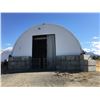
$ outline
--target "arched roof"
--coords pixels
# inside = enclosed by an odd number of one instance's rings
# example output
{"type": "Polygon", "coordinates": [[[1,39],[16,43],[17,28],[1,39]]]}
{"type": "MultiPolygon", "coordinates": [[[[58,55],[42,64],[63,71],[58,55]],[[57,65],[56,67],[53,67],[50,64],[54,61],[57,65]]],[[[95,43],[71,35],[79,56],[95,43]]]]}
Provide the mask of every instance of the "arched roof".
{"type": "Polygon", "coordinates": [[[37,35],[55,34],[56,50],[56,55],[79,55],[82,51],[81,47],[79,42],[73,34],[72,32],[71,32],[67,29],[59,25],[51,24],[43,24],[35,26],[34,26],[30,28],[21,35],[18,39],[15,44],[12,52],[12,56],[32,56],[32,36],[37,35]]]}

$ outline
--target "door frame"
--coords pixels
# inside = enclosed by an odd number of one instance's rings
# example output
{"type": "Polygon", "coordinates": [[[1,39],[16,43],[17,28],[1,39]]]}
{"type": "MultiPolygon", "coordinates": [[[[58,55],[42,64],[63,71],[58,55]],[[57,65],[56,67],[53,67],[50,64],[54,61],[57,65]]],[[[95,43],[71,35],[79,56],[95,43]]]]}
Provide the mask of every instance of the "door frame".
{"type": "MultiPolygon", "coordinates": [[[[34,68],[33,59],[35,58],[33,57],[33,52],[35,51],[33,49],[34,49],[34,46],[33,45],[34,43],[33,43],[34,39],[36,37],[38,38],[39,37],[40,38],[41,37],[41,38],[44,38],[45,37],[46,39],[48,39],[48,36],[53,36],[53,45],[54,47],[52,49],[54,49],[54,50],[52,50],[53,52],[52,53],[53,53],[52,59],[53,59],[53,61],[51,65],[48,65],[49,57],[48,57],[48,44],[47,44],[47,51],[46,52],[47,53],[46,59],[47,59],[47,69],[53,69],[54,68],[55,69],[56,67],[55,67],[55,59],[56,59],[56,41],[55,41],[55,34],[42,34],[42,35],[34,35],[34,36],[32,36],[32,66],[34,68]],[[55,67],[55,68],[54,68],[55,67]]],[[[48,41],[48,40],[46,42],[48,41]]],[[[51,40],[52,41],[52,40],[51,40]]]]}

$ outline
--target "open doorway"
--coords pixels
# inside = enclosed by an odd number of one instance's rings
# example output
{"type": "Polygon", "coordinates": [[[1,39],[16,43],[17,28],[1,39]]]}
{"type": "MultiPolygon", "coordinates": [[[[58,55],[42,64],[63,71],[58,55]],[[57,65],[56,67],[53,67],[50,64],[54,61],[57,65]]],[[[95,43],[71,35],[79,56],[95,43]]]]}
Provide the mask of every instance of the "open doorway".
{"type": "Polygon", "coordinates": [[[32,64],[33,68],[33,69],[40,70],[45,70],[50,69],[55,66],[51,66],[54,64],[55,54],[56,56],[55,51],[55,35],[53,34],[49,35],[41,35],[33,36],[32,39],[32,60],[33,66],[32,64]]]}

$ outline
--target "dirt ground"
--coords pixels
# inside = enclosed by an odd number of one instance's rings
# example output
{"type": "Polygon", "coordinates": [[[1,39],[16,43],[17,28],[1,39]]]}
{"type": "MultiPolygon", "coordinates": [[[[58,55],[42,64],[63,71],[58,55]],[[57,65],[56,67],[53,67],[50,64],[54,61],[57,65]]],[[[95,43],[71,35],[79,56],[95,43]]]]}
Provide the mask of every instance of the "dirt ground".
{"type": "Polygon", "coordinates": [[[99,87],[100,85],[100,72],[89,72],[73,73],[69,73],[65,72],[67,73],[51,72],[29,72],[27,73],[19,73],[9,74],[5,74],[1,75],[1,86],[4,87],[84,87],[82,86],[89,87],[99,87]]]}

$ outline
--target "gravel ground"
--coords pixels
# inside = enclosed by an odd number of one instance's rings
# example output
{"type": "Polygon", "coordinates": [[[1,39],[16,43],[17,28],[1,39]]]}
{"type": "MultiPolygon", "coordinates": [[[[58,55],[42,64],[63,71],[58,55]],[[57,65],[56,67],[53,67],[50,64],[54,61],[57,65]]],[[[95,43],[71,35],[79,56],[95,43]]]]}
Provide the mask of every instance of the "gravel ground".
{"type": "Polygon", "coordinates": [[[9,74],[5,74],[1,75],[1,86],[4,87],[32,87],[30,86],[37,87],[73,87],[71,86],[75,87],[79,87],[83,86],[92,87],[90,86],[96,87],[98,86],[99,88],[100,84],[100,72],[89,72],[73,73],[63,73],[47,72],[30,72],[26,73],[19,73],[9,74]]]}

